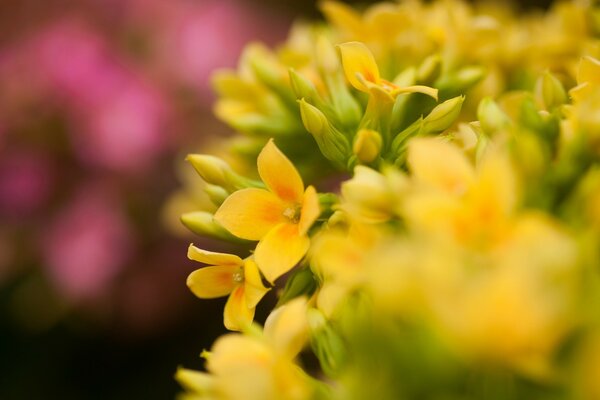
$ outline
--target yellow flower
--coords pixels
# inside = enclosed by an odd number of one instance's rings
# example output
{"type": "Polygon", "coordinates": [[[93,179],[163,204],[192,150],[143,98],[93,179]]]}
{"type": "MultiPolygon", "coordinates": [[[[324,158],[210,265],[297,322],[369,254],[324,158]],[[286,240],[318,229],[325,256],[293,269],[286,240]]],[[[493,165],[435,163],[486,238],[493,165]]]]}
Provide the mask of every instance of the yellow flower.
{"type": "Polygon", "coordinates": [[[517,176],[507,155],[497,150],[491,150],[482,157],[477,169],[473,167],[465,155],[458,147],[437,138],[420,138],[411,140],[408,150],[408,162],[414,187],[412,193],[404,199],[401,211],[411,228],[419,232],[430,234],[436,233],[447,234],[460,242],[490,243],[502,237],[514,212],[515,206],[519,198],[517,176]]]}
{"type": "Polygon", "coordinates": [[[228,334],[218,339],[213,346],[210,353],[206,354],[208,374],[181,368],[177,371],[176,378],[188,391],[188,397],[197,396],[202,399],[225,400],[301,400],[311,398],[312,389],[310,381],[300,368],[293,361],[308,339],[307,302],[305,298],[297,298],[275,310],[268,318],[265,324],[263,335],[228,334]]]}
{"type": "Polygon", "coordinates": [[[370,50],[362,42],[348,42],[338,45],[340,52],[344,71],[347,78],[351,85],[358,90],[366,93],[381,94],[391,99],[402,93],[422,93],[432,97],[437,100],[438,90],[430,87],[418,85],[403,87],[398,86],[391,82],[381,78],[378,66],[370,50]]]}
{"type": "Polygon", "coordinates": [[[190,289],[197,297],[207,299],[222,297],[230,294],[224,310],[224,326],[230,330],[240,330],[250,325],[254,317],[255,307],[265,294],[270,290],[262,284],[260,274],[255,262],[250,258],[243,260],[235,255],[205,251],[190,244],[188,252],[189,259],[210,265],[192,272],[188,277],[187,284],[190,289]]]}
{"type": "Polygon", "coordinates": [[[259,174],[268,189],[250,188],[235,192],[227,198],[215,214],[215,220],[234,235],[247,240],[259,240],[255,253],[255,260],[266,278],[272,282],[297,264],[307,252],[310,242],[307,232],[320,214],[318,197],[315,188],[310,185],[305,191],[302,179],[295,167],[276,146],[271,139],[261,152],[257,161],[259,174]]]}

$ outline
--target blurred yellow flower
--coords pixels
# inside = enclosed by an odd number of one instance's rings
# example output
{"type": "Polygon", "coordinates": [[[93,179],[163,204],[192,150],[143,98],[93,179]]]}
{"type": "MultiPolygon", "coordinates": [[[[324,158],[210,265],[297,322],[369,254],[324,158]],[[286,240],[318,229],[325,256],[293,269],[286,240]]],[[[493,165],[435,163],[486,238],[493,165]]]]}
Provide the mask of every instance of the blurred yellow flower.
{"type": "Polygon", "coordinates": [[[218,339],[210,352],[206,356],[208,374],[180,368],[175,376],[189,392],[187,396],[210,400],[302,400],[310,398],[312,390],[307,377],[293,361],[308,339],[307,302],[305,298],[297,298],[275,310],[266,321],[263,334],[229,334],[218,339]]]}
{"type": "Polygon", "coordinates": [[[215,220],[233,234],[241,238],[251,240],[259,240],[255,253],[255,260],[268,281],[272,282],[288,271],[301,260],[308,250],[310,242],[307,232],[320,214],[320,208],[316,190],[310,185],[305,191],[302,179],[295,167],[276,146],[271,139],[259,155],[257,161],[259,174],[268,189],[251,188],[236,191],[227,198],[215,214],[215,220]]]}

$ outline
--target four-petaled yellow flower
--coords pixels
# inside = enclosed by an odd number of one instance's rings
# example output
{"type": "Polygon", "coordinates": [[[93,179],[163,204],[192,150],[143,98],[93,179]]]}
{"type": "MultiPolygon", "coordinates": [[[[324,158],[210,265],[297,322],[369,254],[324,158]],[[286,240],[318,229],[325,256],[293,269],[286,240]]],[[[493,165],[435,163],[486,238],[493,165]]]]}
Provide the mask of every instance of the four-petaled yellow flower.
{"type": "Polygon", "coordinates": [[[261,152],[257,161],[259,174],[268,189],[250,188],[236,191],[227,198],[215,214],[215,220],[234,235],[247,240],[260,240],[254,253],[256,262],[268,281],[272,282],[297,264],[307,252],[310,242],[307,232],[320,214],[318,197],[315,188],[310,185],[305,191],[302,179],[295,167],[276,146],[271,139],[261,152]]]}
{"type": "Polygon", "coordinates": [[[188,277],[187,285],[197,297],[207,299],[221,297],[230,294],[224,310],[224,324],[227,329],[238,331],[250,325],[253,321],[256,305],[270,289],[263,285],[256,263],[250,258],[243,260],[235,255],[205,251],[190,244],[188,251],[188,259],[210,265],[192,272],[188,277]]]}
{"type": "Polygon", "coordinates": [[[365,44],[359,42],[349,42],[338,45],[340,52],[344,71],[347,78],[351,85],[358,90],[367,93],[380,94],[393,100],[398,94],[405,93],[422,93],[432,97],[437,100],[438,96],[438,90],[427,86],[417,85],[401,87],[391,82],[381,78],[377,64],[372,54],[365,44]]]}

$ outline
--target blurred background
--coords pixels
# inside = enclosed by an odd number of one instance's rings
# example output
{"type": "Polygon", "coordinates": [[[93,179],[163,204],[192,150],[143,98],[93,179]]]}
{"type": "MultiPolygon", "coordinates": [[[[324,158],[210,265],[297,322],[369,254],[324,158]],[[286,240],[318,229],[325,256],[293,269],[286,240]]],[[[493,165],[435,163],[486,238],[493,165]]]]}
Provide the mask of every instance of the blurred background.
{"type": "MultiPolygon", "coordinates": [[[[200,369],[199,353],[223,332],[222,315],[224,300],[206,301],[196,299],[185,286],[186,276],[198,266],[186,258],[186,248],[192,238],[178,228],[177,216],[164,207],[185,178],[183,162],[186,153],[201,149],[204,140],[229,133],[227,128],[212,117],[209,75],[217,67],[234,67],[245,42],[258,39],[272,46],[284,40],[293,18],[319,18],[315,1],[243,0],[20,0],[0,2],[0,399],[171,399],[180,390],[172,377],[178,365],[200,369]]],[[[521,6],[546,7],[547,1],[520,1],[521,6]]]]}

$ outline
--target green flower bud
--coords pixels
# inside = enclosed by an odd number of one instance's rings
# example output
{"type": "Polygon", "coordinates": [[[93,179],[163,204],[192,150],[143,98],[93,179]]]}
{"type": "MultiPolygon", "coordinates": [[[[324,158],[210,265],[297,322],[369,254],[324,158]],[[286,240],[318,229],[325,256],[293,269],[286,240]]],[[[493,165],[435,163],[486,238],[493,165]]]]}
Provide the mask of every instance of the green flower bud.
{"type": "Polygon", "coordinates": [[[394,160],[400,158],[404,159],[405,148],[406,144],[410,138],[420,135],[423,128],[423,123],[424,119],[421,117],[394,137],[391,145],[390,152],[394,160]]]}
{"type": "Polygon", "coordinates": [[[290,89],[287,81],[285,78],[285,69],[274,59],[269,51],[261,46],[257,45],[251,45],[248,50],[247,57],[251,68],[258,80],[270,89],[290,108],[295,107],[294,103],[296,99],[290,89]]]}
{"type": "Polygon", "coordinates": [[[341,67],[338,55],[332,43],[323,35],[318,37],[316,45],[316,60],[317,64],[323,73],[328,74],[334,74],[340,71],[341,67]]]}
{"type": "Polygon", "coordinates": [[[346,345],[340,336],[327,321],[324,315],[318,309],[309,309],[307,313],[309,327],[311,332],[311,346],[314,353],[320,363],[322,369],[325,374],[330,377],[337,377],[345,364],[347,353],[346,345]]]}
{"type": "Polygon", "coordinates": [[[440,77],[434,86],[440,90],[440,95],[442,98],[447,97],[453,97],[463,93],[481,80],[484,76],[486,71],[483,67],[475,66],[468,66],[454,73],[440,77]]]}
{"type": "Polygon", "coordinates": [[[547,110],[551,110],[564,104],[567,102],[567,94],[561,82],[553,75],[548,70],[537,80],[535,91],[538,99],[544,106],[547,110]]]}
{"type": "Polygon", "coordinates": [[[304,295],[310,297],[315,291],[317,287],[317,283],[313,274],[313,273],[309,267],[305,267],[295,270],[288,280],[276,306],[277,307],[284,304],[293,299],[304,295]]]}
{"type": "Polygon", "coordinates": [[[195,234],[202,236],[207,236],[228,241],[242,242],[244,241],[234,236],[226,230],[218,223],[214,219],[214,217],[212,213],[201,211],[184,213],[180,218],[183,225],[195,234]]]}
{"type": "Polygon", "coordinates": [[[345,168],[346,161],[351,153],[348,139],[340,132],[331,125],[324,114],[317,108],[305,101],[305,99],[299,100],[302,121],[307,131],[311,133],[315,139],[321,151],[326,158],[334,163],[339,168],[345,168]]]}
{"type": "Polygon", "coordinates": [[[508,127],[510,123],[509,118],[491,98],[484,98],[478,106],[477,115],[481,125],[482,130],[487,134],[493,134],[508,127]]]}
{"type": "Polygon", "coordinates": [[[296,72],[294,69],[290,68],[289,72],[290,82],[292,89],[294,93],[298,99],[305,98],[309,101],[313,102],[318,95],[316,88],[312,82],[296,72]]]}
{"type": "Polygon", "coordinates": [[[435,107],[423,120],[423,133],[430,134],[434,134],[442,132],[449,128],[459,116],[465,97],[463,96],[457,96],[442,103],[435,107]]]}
{"type": "Polygon", "coordinates": [[[429,85],[437,80],[441,71],[441,56],[437,55],[432,55],[426,58],[419,67],[417,71],[417,81],[421,84],[429,85]]]}
{"type": "Polygon", "coordinates": [[[210,184],[206,184],[204,190],[207,195],[213,204],[220,206],[230,194],[229,192],[220,186],[210,184]]]}
{"type": "Polygon", "coordinates": [[[191,163],[194,168],[206,183],[222,187],[225,190],[231,192],[241,189],[251,187],[259,187],[263,186],[259,183],[243,177],[235,173],[231,167],[224,161],[218,157],[201,154],[189,154],[185,159],[191,163]]]}
{"type": "Polygon", "coordinates": [[[382,137],[377,131],[369,129],[360,129],[355,137],[353,148],[353,152],[361,162],[367,164],[373,162],[380,154],[382,146],[382,137]]]}

